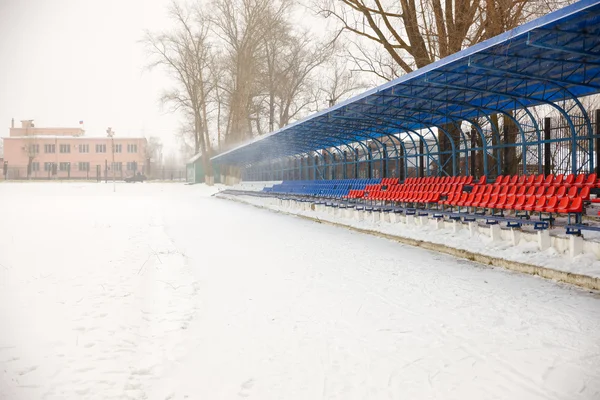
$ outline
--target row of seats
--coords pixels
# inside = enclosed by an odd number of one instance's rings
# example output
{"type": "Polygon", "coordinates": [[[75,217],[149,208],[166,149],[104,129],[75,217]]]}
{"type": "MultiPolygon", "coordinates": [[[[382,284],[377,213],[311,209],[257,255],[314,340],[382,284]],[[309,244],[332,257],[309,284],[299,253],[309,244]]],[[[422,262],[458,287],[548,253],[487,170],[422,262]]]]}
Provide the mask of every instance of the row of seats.
{"type": "Polygon", "coordinates": [[[497,185],[516,184],[521,184],[529,186],[543,186],[547,187],[552,186],[573,186],[580,187],[587,186],[591,188],[600,187],[600,183],[595,172],[590,174],[578,174],[580,175],[570,174],[566,175],[562,174],[554,175],[553,173],[546,176],[542,174],[536,175],[530,175],[498,176],[493,184],[497,185]]]}
{"type": "Polygon", "coordinates": [[[338,198],[346,197],[349,190],[363,189],[368,185],[379,185],[382,179],[348,179],[346,180],[334,180],[312,181],[285,181],[280,184],[273,185],[272,187],[264,187],[263,192],[276,194],[291,195],[297,195],[317,197],[338,198]]]}

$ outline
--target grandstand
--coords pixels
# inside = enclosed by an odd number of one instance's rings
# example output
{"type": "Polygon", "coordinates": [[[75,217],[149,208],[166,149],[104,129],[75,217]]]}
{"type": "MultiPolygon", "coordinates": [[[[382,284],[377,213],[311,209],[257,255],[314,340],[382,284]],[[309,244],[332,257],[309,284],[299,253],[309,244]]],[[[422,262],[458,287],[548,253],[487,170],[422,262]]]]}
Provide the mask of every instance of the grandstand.
{"type": "MultiPolygon", "coordinates": [[[[589,217],[597,215],[595,208],[600,187],[597,175],[600,171],[600,112],[586,109],[580,98],[600,93],[600,0],[583,0],[441,60],[309,117],[216,156],[211,160],[221,167],[233,166],[242,171],[243,182],[268,182],[250,194],[324,207],[375,213],[415,214],[467,223],[477,220],[493,226],[503,223],[513,230],[529,224],[537,230],[562,228],[566,233],[580,235],[583,230],[600,230],[589,217]],[[534,112],[544,111],[557,117],[538,120],[534,112]],[[502,116],[503,125],[494,124],[491,115],[502,116]]],[[[229,194],[249,194],[243,184],[229,194]]]]}

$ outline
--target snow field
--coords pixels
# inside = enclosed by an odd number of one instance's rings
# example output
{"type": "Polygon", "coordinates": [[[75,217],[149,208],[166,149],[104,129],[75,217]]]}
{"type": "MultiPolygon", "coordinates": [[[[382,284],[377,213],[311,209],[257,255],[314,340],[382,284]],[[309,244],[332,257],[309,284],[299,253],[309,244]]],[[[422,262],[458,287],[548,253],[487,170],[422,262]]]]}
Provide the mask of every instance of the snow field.
{"type": "Polygon", "coordinates": [[[36,184],[0,184],[0,206],[5,210],[0,235],[0,399],[364,399],[596,399],[600,397],[600,299],[597,295],[529,276],[511,273],[338,228],[210,197],[213,188],[167,184],[119,185],[114,195],[109,184],[42,183],[36,184]]]}

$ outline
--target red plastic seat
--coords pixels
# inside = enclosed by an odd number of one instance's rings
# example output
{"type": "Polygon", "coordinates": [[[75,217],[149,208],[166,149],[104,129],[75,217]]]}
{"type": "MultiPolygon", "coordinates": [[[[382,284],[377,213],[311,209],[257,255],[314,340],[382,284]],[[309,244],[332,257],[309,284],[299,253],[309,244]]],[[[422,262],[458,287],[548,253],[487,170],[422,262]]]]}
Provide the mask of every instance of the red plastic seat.
{"type": "Polygon", "coordinates": [[[503,179],[504,177],[503,175],[499,175],[494,182],[494,185],[499,185],[503,183],[503,179]]]}
{"type": "Polygon", "coordinates": [[[544,175],[542,174],[536,176],[534,181],[533,184],[535,186],[539,186],[543,184],[544,180],[544,175]]]}
{"type": "Polygon", "coordinates": [[[536,191],[535,196],[535,197],[539,197],[537,198],[544,196],[546,190],[544,186],[539,186],[536,191]]]}
{"type": "Polygon", "coordinates": [[[564,186],[559,186],[557,192],[556,191],[556,196],[560,198],[564,197],[566,195],[567,187],[563,185],[564,186]]]}
{"type": "Polygon", "coordinates": [[[512,209],[516,203],[518,196],[508,196],[505,203],[503,204],[501,208],[506,209],[512,209]]]}
{"type": "Polygon", "coordinates": [[[497,194],[493,194],[490,198],[488,202],[484,205],[481,207],[490,208],[494,208],[495,204],[497,203],[499,199],[499,195],[497,194]]]}
{"type": "Polygon", "coordinates": [[[531,211],[542,212],[545,208],[548,201],[548,199],[547,198],[542,196],[543,197],[538,198],[535,205],[531,211]]]}
{"type": "Polygon", "coordinates": [[[484,194],[482,193],[480,193],[476,195],[474,199],[468,206],[470,207],[474,207],[482,201],[484,194]]]}
{"type": "Polygon", "coordinates": [[[535,175],[528,175],[527,178],[525,185],[530,186],[534,184],[535,179],[535,175]]]}
{"type": "Polygon", "coordinates": [[[519,187],[516,193],[517,196],[520,196],[525,195],[527,188],[526,186],[523,186],[519,187]]]}
{"type": "Polygon", "coordinates": [[[532,186],[529,186],[526,193],[525,192],[525,196],[534,196],[536,191],[536,187],[532,186]]]}
{"type": "Polygon", "coordinates": [[[526,201],[526,202],[523,207],[522,210],[528,211],[532,211],[535,206],[537,199],[537,197],[535,196],[529,196],[526,201]]]}
{"type": "MultiPolygon", "coordinates": [[[[458,202],[458,206],[464,206],[468,207],[473,201],[476,195],[472,193],[469,193],[467,197],[466,197],[464,201],[462,200],[458,202]]],[[[462,196],[461,197],[462,199],[462,196]]]]}
{"type": "Polygon", "coordinates": [[[518,188],[515,184],[515,186],[511,186],[507,193],[508,196],[514,196],[517,192],[518,188]]]}
{"type": "Polygon", "coordinates": [[[510,187],[511,186],[506,185],[502,185],[500,189],[499,194],[502,195],[507,193],[510,187]]]}
{"type": "Polygon", "coordinates": [[[572,185],[574,183],[575,179],[575,175],[574,174],[570,174],[566,176],[563,183],[564,184],[568,186],[572,185]]]}
{"type": "Polygon", "coordinates": [[[468,196],[468,193],[464,192],[463,192],[460,197],[458,201],[456,203],[459,207],[463,205],[466,200],[468,196]]]}
{"type": "Polygon", "coordinates": [[[477,183],[479,185],[483,185],[487,184],[487,177],[484,175],[483,177],[482,175],[477,183]]]}
{"type": "Polygon", "coordinates": [[[487,193],[485,193],[482,198],[480,202],[476,203],[473,204],[474,207],[485,207],[485,206],[490,200],[491,194],[487,193]]]}
{"type": "Polygon", "coordinates": [[[561,208],[557,208],[557,212],[560,213],[564,214],[575,213],[581,213],[583,210],[583,201],[581,197],[575,197],[569,201],[569,205],[567,207],[561,208]]]}
{"type": "Polygon", "coordinates": [[[585,174],[578,174],[574,182],[573,183],[574,186],[581,186],[584,184],[585,180],[585,174]]]}
{"type": "Polygon", "coordinates": [[[555,213],[557,208],[557,205],[559,201],[558,197],[554,196],[548,198],[546,205],[540,212],[555,213]]]}
{"type": "Polygon", "coordinates": [[[583,201],[589,200],[590,196],[590,187],[588,186],[584,186],[580,191],[578,195],[578,197],[581,197],[583,201]]]}
{"type": "Polygon", "coordinates": [[[574,186],[571,186],[568,191],[567,194],[567,195],[569,198],[573,198],[577,196],[578,188],[574,186]]]}
{"type": "Polygon", "coordinates": [[[517,184],[518,180],[519,180],[519,176],[517,175],[515,175],[510,178],[509,184],[513,185],[517,184]]]}
{"type": "Polygon", "coordinates": [[[556,186],[560,186],[563,184],[564,178],[564,174],[560,174],[556,176],[552,184],[552,185],[556,186]]]}
{"type": "Polygon", "coordinates": [[[552,174],[548,174],[550,175],[547,175],[543,183],[542,184],[543,186],[548,187],[552,185],[554,180],[554,175],[552,174]]]}
{"type": "Polygon", "coordinates": [[[505,204],[506,204],[508,197],[506,194],[502,194],[504,195],[500,195],[497,202],[493,205],[493,208],[503,209],[504,205],[505,204]]]}
{"type": "Polygon", "coordinates": [[[555,186],[551,186],[547,188],[545,193],[544,195],[548,198],[555,196],[556,192],[556,188],[555,186]]]}
{"type": "Polygon", "coordinates": [[[523,210],[523,208],[525,205],[527,201],[528,197],[521,195],[522,196],[517,196],[515,203],[512,208],[512,209],[517,210],[523,210]]]}
{"type": "Polygon", "coordinates": [[[527,179],[527,176],[525,175],[521,175],[521,177],[520,175],[517,183],[521,185],[525,184],[527,179]]]}

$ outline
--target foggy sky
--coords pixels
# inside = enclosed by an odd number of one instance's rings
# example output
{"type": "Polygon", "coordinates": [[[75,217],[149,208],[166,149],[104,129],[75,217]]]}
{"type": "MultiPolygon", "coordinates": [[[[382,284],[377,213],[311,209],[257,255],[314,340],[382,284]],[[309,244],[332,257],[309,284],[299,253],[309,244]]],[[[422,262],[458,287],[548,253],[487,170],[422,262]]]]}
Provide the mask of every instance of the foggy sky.
{"type": "Polygon", "coordinates": [[[111,126],[118,136],[160,136],[167,147],[174,148],[173,132],[179,127],[177,116],[161,111],[158,100],[161,90],[172,83],[159,71],[148,72],[144,69],[146,58],[143,47],[139,42],[145,29],[156,30],[168,28],[169,22],[165,15],[169,0],[0,0],[0,136],[7,136],[11,118],[15,118],[16,125],[23,119],[34,119],[37,126],[60,126],[77,127],[82,119],[88,136],[104,136],[107,127],[111,126]]]}

